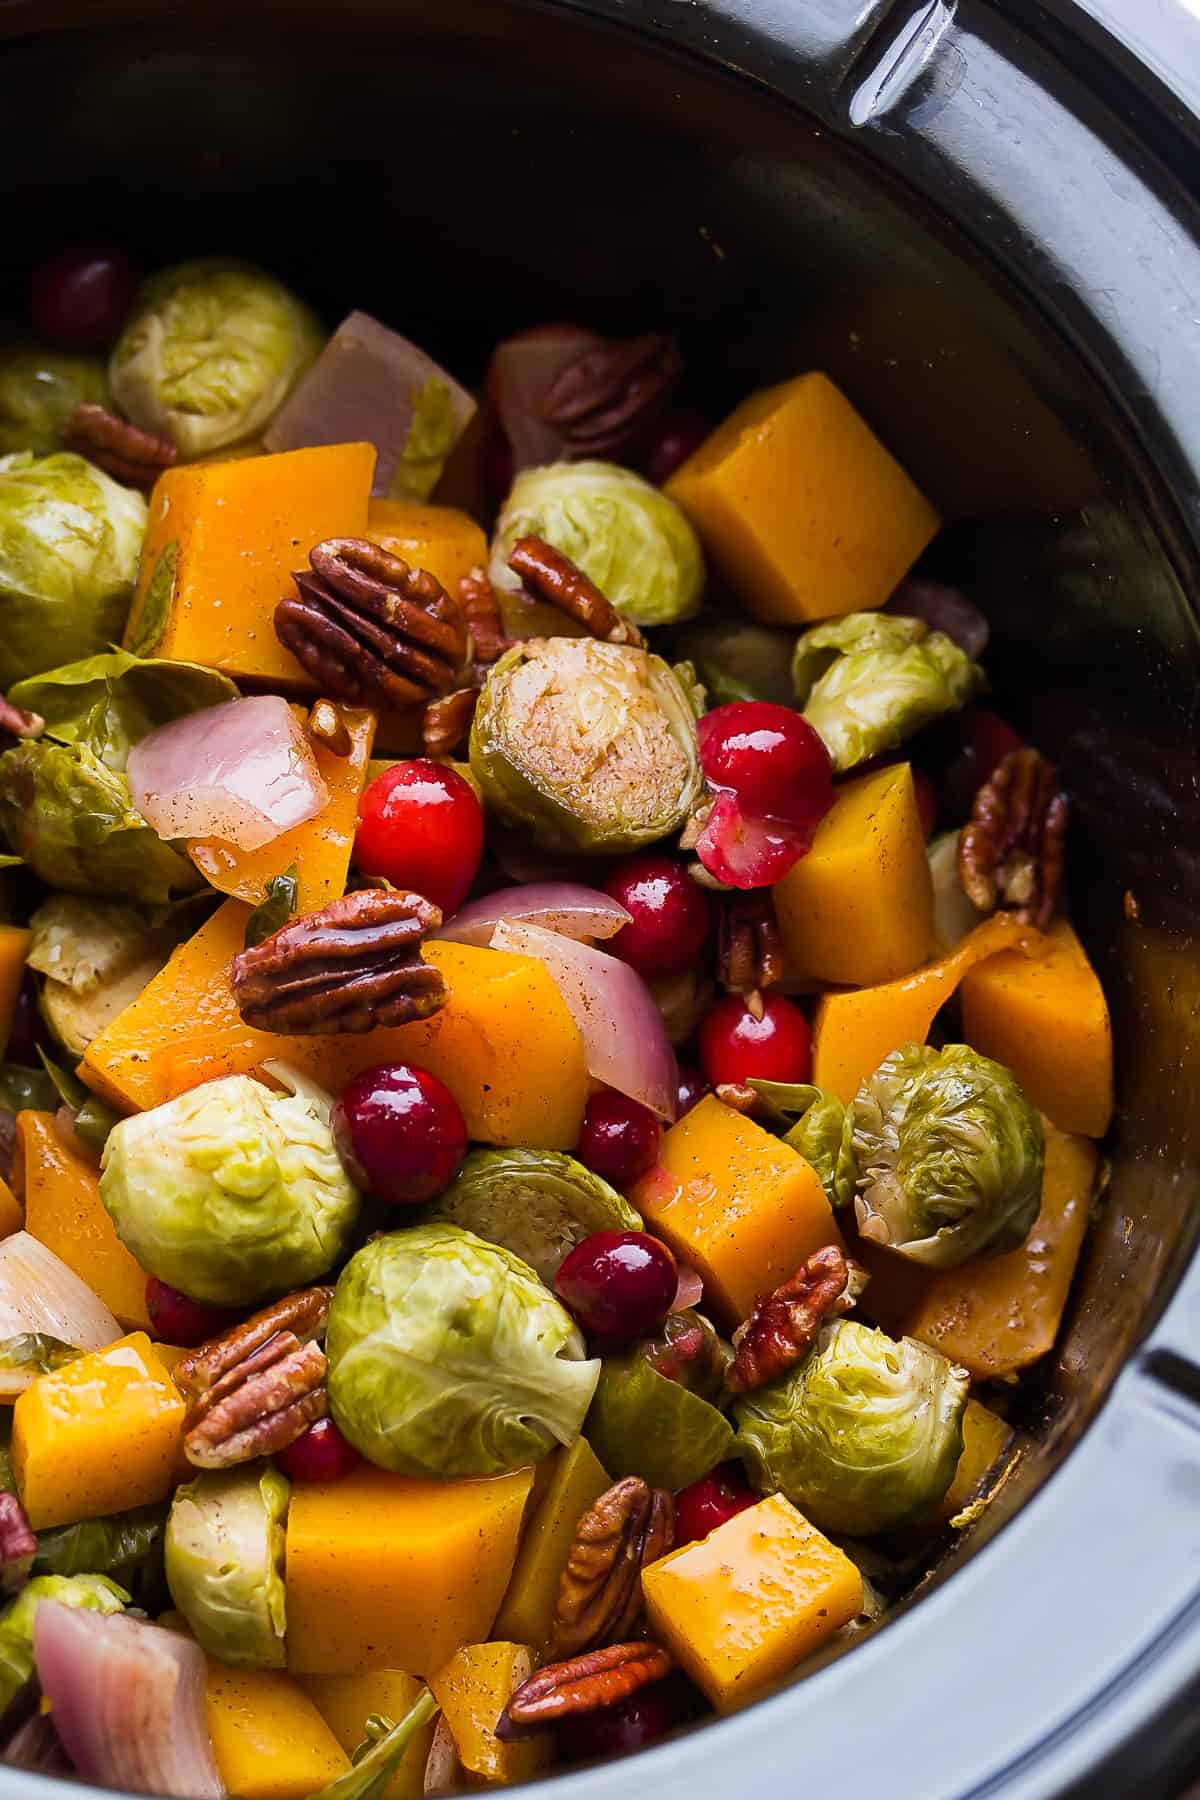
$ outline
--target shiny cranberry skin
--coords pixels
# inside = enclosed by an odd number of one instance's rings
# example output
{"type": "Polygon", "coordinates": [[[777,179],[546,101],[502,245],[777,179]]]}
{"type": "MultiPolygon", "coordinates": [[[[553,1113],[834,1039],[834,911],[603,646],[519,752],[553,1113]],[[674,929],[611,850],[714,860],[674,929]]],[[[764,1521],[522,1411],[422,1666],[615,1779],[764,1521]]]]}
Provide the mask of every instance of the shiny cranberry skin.
{"type": "Polygon", "coordinates": [[[657,485],[663,485],[712,432],[712,426],[707,419],[693,409],[677,408],[666,413],[656,427],[643,459],[643,464],[647,478],[657,485]]]}
{"type": "Polygon", "coordinates": [[[665,1244],[643,1232],[605,1232],[592,1234],[572,1250],[561,1264],[555,1282],[555,1292],[583,1329],[592,1336],[623,1340],[656,1333],[665,1321],[679,1285],[675,1258],[665,1244]]]}
{"type": "Polygon", "coordinates": [[[113,342],[119,334],[132,307],[137,287],[136,273],[127,258],[110,246],[81,246],[63,250],[38,266],[30,277],[28,293],[29,312],[37,333],[52,343],[76,349],[91,349],[113,342]]]}
{"type": "Polygon", "coordinates": [[[470,784],[456,771],[427,759],[419,758],[394,764],[370,782],[360,798],[354,860],[364,874],[383,876],[396,887],[417,892],[437,904],[448,918],[462,903],[475,878],[482,855],[484,824],[482,809],[470,784]]]}
{"type": "Polygon", "coordinates": [[[602,890],[630,913],[631,919],[603,946],[646,977],[664,976],[682,972],[698,960],[712,927],[712,907],[708,896],[689,876],[681,860],[653,849],[630,857],[611,869],[602,890]]]}
{"type": "Polygon", "coordinates": [[[586,1166],[617,1188],[624,1188],[655,1164],[664,1137],[662,1122],[647,1107],[613,1090],[592,1094],[587,1103],[576,1155],[586,1166]]]}
{"type": "Polygon", "coordinates": [[[759,1020],[737,994],[721,999],[704,1020],[698,1037],[702,1065],[714,1087],[727,1083],[743,1084],[753,1078],[792,1083],[807,1083],[811,1075],[811,1033],[805,1016],[795,1004],[783,996],[768,994],[763,1001],[763,1016],[759,1020]]]}
{"type": "Polygon", "coordinates": [[[277,1464],[288,1478],[301,1483],[336,1482],[350,1473],[363,1459],[343,1435],[332,1418],[326,1417],[316,1421],[298,1438],[276,1455],[277,1464]]]}
{"type": "Polygon", "coordinates": [[[932,836],[936,826],[938,813],[938,799],[936,786],[931,778],[923,771],[918,769],[913,771],[913,777],[916,802],[923,832],[927,840],[932,836]]]}
{"type": "Polygon", "coordinates": [[[156,1337],[164,1343],[191,1348],[206,1342],[225,1331],[242,1316],[237,1310],[213,1307],[193,1300],[172,1286],[153,1277],[147,1279],[145,1296],[147,1312],[156,1337]]]}
{"type": "Polygon", "coordinates": [[[747,1484],[737,1463],[720,1466],[675,1496],[675,1543],[677,1547],[704,1537],[731,1518],[757,1503],[758,1497],[747,1484]]]}
{"type": "Polygon", "coordinates": [[[457,1101],[440,1079],[422,1068],[396,1062],[369,1067],[352,1080],[343,1091],[333,1110],[332,1127],[338,1154],[356,1184],[381,1199],[399,1205],[421,1204],[443,1190],[455,1176],[467,1148],[467,1128],[457,1101]]]}
{"type": "Polygon", "coordinates": [[[696,1066],[680,1063],[679,1068],[679,1079],[677,1103],[677,1120],[682,1118],[707,1094],[711,1092],[711,1085],[703,1071],[696,1066]]]}
{"type": "Polygon", "coordinates": [[[670,1697],[659,1687],[649,1687],[620,1704],[562,1721],[556,1732],[558,1747],[565,1760],[579,1762],[640,1750],[663,1736],[676,1723],[670,1697]]]}
{"type": "Polygon", "coordinates": [[[738,701],[712,709],[700,722],[698,730],[704,774],[713,786],[730,790],[737,796],[743,811],[756,816],[781,819],[797,827],[814,828],[833,803],[832,766],[827,749],[817,732],[797,711],[771,702],[738,701]]]}

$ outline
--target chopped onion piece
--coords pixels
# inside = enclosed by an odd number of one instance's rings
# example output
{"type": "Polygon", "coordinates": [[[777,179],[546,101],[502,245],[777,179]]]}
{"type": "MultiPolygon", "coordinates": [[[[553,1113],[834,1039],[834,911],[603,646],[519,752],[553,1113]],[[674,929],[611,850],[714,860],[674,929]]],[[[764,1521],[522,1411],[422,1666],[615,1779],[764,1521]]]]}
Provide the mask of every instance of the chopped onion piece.
{"type": "MultiPolygon", "coordinates": [[[[61,1259],[25,1230],[0,1240],[0,1341],[28,1334],[41,1334],[84,1350],[100,1349],[118,1340],[122,1331],[115,1317],[92,1290],[61,1259]]],[[[1,1372],[3,1398],[11,1399],[35,1378],[37,1370],[8,1369],[1,1372]]]]}
{"type": "Polygon", "coordinates": [[[555,324],[528,329],[497,345],[487,372],[487,390],[513,454],[514,473],[528,466],[555,461],[563,454],[563,440],[560,430],[545,420],[542,408],[560,374],[584,354],[603,346],[606,340],[592,332],[576,326],[555,324]]]}
{"type": "Polygon", "coordinates": [[[480,945],[489,945],[495,925],[502,921],[532,924],[576,940],[610,938],[632,918],[621,904],[595,889],[575,883],[550,881],[505,887],[465,905],[435,934],[443,940],[480,945]]]}
{"type": "Polygon", "coordinates": [[[59,1737],[81,1778],[112,1789],[198,1800],[215,1800],[225,1792],[216,1767],[205,1718],[206,1659],[198,1645],[188,1638],[124,1614],[103,1615],[45,1599],[38,1606],[34,1623],[35,1667],[59,1737]]]}
{"type": "Polygon", "coordinates": [[[328,790],[316,764],[311,745],[289,704],[278,695],[237,699],[192,714],[152,731],[130,752],[127,771],[134,804],[162,839],[215,839],[242,851],[254,851],[317,815],[328,804],[328,790]]]}
{"type": "Polygon", "coordinates": [[[679,1069],[660,1014],[642,978],[620,959],[533,924],[501,921],[490,938],[494,948],[538,958],[546,965],[583,1037],[588,1071],[592,1076],[642,1104],[669,1123],[676,1117],[679,1069]]]}
{"type": "Polygon", "coordinates": [[[677,1291],[670,1310],[676,1312],[688,1310],[698,1305],[703,1297],[703,1280],[697,1271],[689,1265],[679,1262],[677,1291]]]}

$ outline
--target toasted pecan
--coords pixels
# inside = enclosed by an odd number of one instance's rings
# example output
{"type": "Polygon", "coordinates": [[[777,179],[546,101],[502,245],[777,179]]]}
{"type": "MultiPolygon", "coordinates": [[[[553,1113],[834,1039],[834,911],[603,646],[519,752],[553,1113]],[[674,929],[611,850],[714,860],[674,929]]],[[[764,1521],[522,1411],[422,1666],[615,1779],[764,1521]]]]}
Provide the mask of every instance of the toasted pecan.
{"type": "Polygon", "coordinates": [[[537,536],[523,536],[515,542],[508,558],[509,566],[534,598],[550,604],[585,626],[593,637],[615,644],[643,645],[644,640],[636,625],[623,618],[611,602],[580,568],[559,550],[537,536]]]}
{"type": "Polygon", "coordinates": [[[849,1267],[841,1249],[833,1244],[816,1251],[784,1285],[755,1301],[751,1316],[734,1335],[735,1358],[726,1373],[726,1383],[733,1392],[744,1393],[776,1378],[805,1357],[825,1319],[847,1312],[854,1303],[848,1289],[849,1267]]]}
{"type": "Polygon", "coordinates": [[[672,1548],[674,1537],[674,1501],[667,1490],[651,1490],[641,1477],[626,1478],[606,1490],[580,1518],[560,1582],[554,1622],[547,1656],[556,1662],[628,1637],[642,1611],[641,1571],[672,1548]]]}
{"type": "Polygon", "coordinates": [[[975,795],[971,816],[959,836],[958,867],[961,884],[972,904],[980,911],[1009,910],[1022,922],[1044,930],[1053,916],[1063,869],[1069,802],[1059,787],[1055,766],[1036,749],[1024,746],[1007,754],[975,795]]]}
{"type": "Polygon", "coordinates": [[[205,1469],[226,1468],[285,1448],[327,1412],[325,1355],[316,1339],[324,1333],[333,1289],[320,1285],[288,1296],[193,1351],[176,1366],[175,1379],[189,1404],[184,1423],[184,1450],[189,1463],[205,1469]]]}
{"type": "Polygon", "coordinates": [[[675,1666],[669,1652],[653,1642],[642,1640],[611,1645],[568,1660],[546,1665],[524,1682],[512,1695],[495,1728],[497,1737],[506,1742],[551,1727],[564,1718],[592,1713],[625,1700],[643,1688],[666,1677],[675,1666]]]}
{"type": "Polygon", "coordinates": [[[651,332],[603,344],[582,354],[559,373],[542,402],[542,418],[560,433],[566,455],[577,458],[611,458],[644,442],[651,427],[661,415],[683,372],[684,362],[676,339],[665,333],[651,332]]]}
{"type": "Polygon", "coordinates": [[[64,441],[68,449],[83,456],[116,480],[128,486],[150,488],[161,473],[177,461],[177,448],[169,440],[133,425],[97,403],[85,402],[77,406],[68,420],[64,433],[64,441]]]}

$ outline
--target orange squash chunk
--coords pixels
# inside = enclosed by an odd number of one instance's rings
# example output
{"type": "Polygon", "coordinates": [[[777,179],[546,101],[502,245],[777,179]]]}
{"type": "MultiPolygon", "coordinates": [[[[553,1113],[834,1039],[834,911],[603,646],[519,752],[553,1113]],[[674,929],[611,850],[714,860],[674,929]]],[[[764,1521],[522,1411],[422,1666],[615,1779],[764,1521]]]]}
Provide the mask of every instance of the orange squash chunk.
{"type": "Polygon", "coordinates": [[[454,507],[374,497],[369,502],[366,537],[413,566],[430,571],[453,598],[457,598],[459,581],[474,568],[487,567],[488,551],[486,536],[478,524],[466,513],[454,507]]]}
{"type": "Polygon", "coordinates": [[[0,1239],[10,1236],[23,1228],[24,1220],[22,1207],[7,1183],[0,1177],[0,1239]]]}
{"type": "MultiPolygon", "coordinates": [[[[424,1683],[402,1671],[380,1671],[346,1675],[309,1675],[298,1678],[300,1686],[310,1698],[347,1756],[351,1756],[363,1741],[365,1720],[376,1713],[396,1722],[404,1718],[422,1694],[424,1683]]],[[[382,1800],[423,1800],[425,1767],[435,1728],[433,1720],[414,1734],[384,1792],[382,1800]]]]}
{"type": "Polygon", "coordinates": [[[508,1640],[463,1645],[441,1669],[430,1675],[429,1686],[438,1703],[468,1778],[486,1786],[507,1786],[529,1780],[547,1767],[553,1755],[553,1738],[547,1733],[512,1742],[500,1741],[494,1727],[513,1693],[533,1672],[533,1658],[529,1647],[508,1640]]]}
{"type": "Polygon", "coordinates": [[[7,1047],[16,1005],[25,970],[25,958],[32,935],[28,930],[7,924],[0,924],[0,1058],[7,1047]]]}
{"type": "Polygon", "coordinates": [[[25,1229],[52,1251],[89,1286],[126,1328],[151,1329],[145,1301],[147,1274],[120,1241],[110,1217],[100,1200],[97,1167],[65,1146],[55,1130],[54,1114],[23,1110],[17,1117],[18,1144],[24,1173],[25,1229]]]}
{"type": "Polygon", "coordinates": [[[349,1758],[315,1704],[295,1680],[275,1670],[227,1667],[209,1657],[205,1700],[207,1722],[218,1770],[227,1791],[243,1800],[303,1800],[350,1771],[349,1758]]]}
{"type": "Polygon", "coordinates": [[[125,646],[139,653],[206,664],[236,679],[253,679],[304,693],[315,685],[274,634],[273,616],[278,600],[293,592],[292,572],[305,566],[312,546],[327,537],[363,537],[376,451],[370,444],[344,444],[169,469],[159,479],[152,493],[136,591],[125,634],[125,646]]]}
{"type": "Polygon", "coordinates": [[[628,1196],[651,1230],[703,1276],[706,1302],[729,1327],[750,1315],[756,1297],[777,1287],[817,1248],[841,1241],[827,1197],[812,1166],[790,1146],[709,1094],[665,1134],[658,1165],[632,1185],[628,1196]]]}

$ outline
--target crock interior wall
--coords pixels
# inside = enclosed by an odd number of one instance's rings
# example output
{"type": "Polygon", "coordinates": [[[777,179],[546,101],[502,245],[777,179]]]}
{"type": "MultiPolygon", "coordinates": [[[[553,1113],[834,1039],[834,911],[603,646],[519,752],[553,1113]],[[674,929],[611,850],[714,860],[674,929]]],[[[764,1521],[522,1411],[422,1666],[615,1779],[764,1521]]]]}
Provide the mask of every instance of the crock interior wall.
{"type": "Polygon", "coordinates": [[[334,320],[352,305],[380,313],[472,381],[498,337],[536,320],[566,316],[615,331],[668,322],[678,330],[715,410],[756,384],[823,362],[954,518],[931,563],[967,581],[991,612],[997,701],[1061,757],[1075,803],[1072,905],[1106,980],[1118,1031],[1120,1111],[1109,1194],[1096,1220],[1063,1347],[1020,1402],[1036,1444],[971,1544],[996,1528],[1075,1440],[1181,1257],[1186,1192],[1200,1158],[1186,1069],[1195,1065],[1199,997],[1193,929],[1200,889],[1194,698],[1199,661],[1196,626],[1156,525],[1160,510],[1110,404],[1031,303],[853,150],[739,80],[667,58],[583,25],[478,0],[439,0],[437,7],[354,0],[332,22],[307,3],[280,9],[269,26],[210,17],[195,3],[174,8],[171,24],[144,20],[10,45],[0,59],[0,181],[6,221],[0,271],[15,314],[22,271],[39,250],[72,238],[130,241],[148,265],[218,249],[239,251],[282,273],[334,320]]]}

